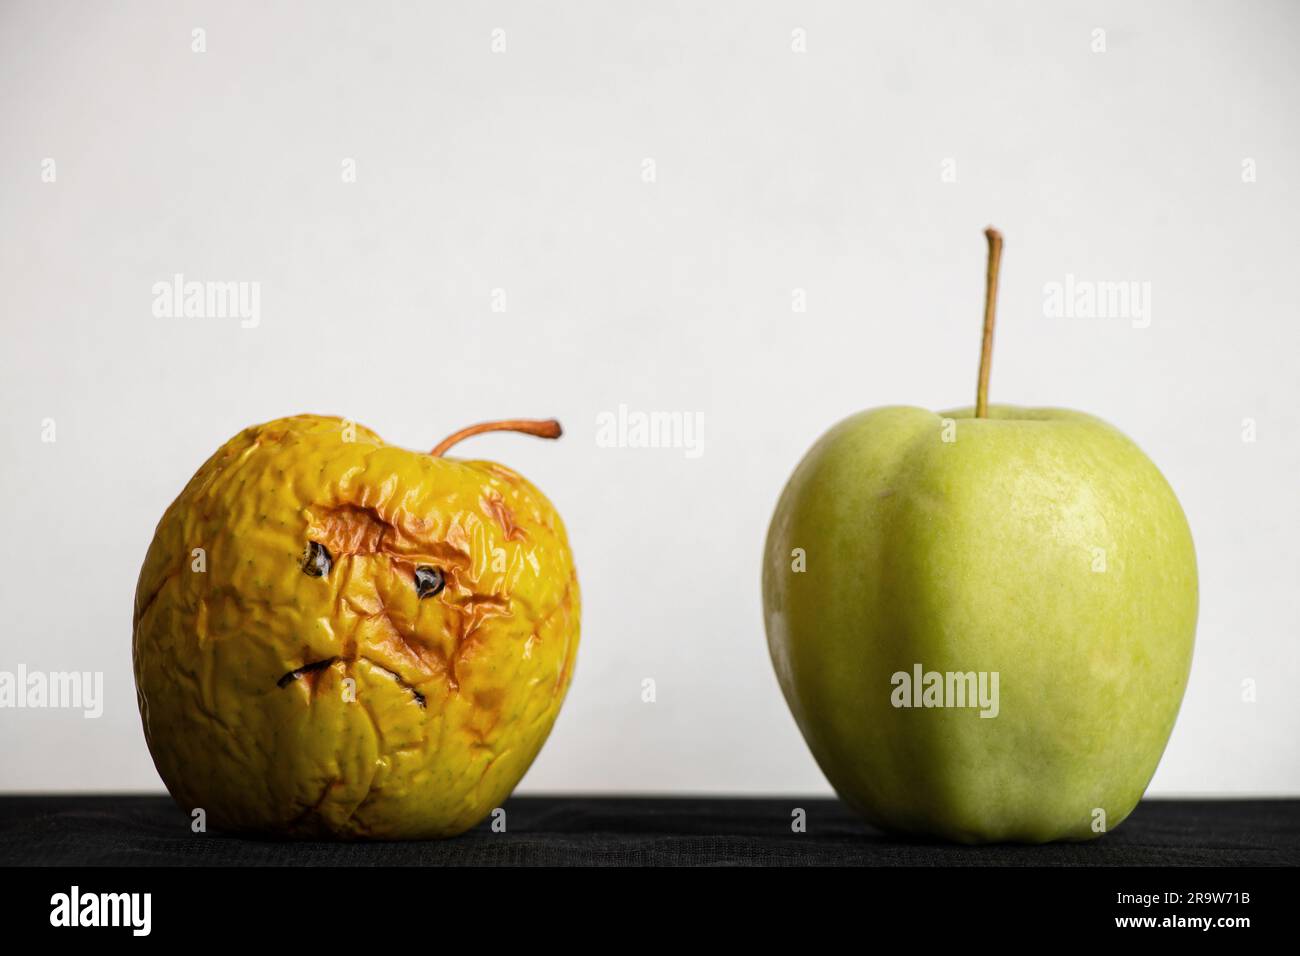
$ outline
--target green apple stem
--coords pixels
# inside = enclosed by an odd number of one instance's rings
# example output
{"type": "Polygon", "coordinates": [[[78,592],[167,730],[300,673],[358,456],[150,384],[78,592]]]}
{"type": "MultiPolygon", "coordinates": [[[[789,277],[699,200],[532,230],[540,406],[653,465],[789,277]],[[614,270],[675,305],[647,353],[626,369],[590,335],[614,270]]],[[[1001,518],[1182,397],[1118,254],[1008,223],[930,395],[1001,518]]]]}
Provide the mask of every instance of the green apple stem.
{"type": "Polygon", "coordinates": [[[430,453],[433,457],[439,457],[456,444],[465,439],[481,433],[496,431],[513,431],[549,439],[558,439],[563,433],[559,422],[554,419],[541,420],[523,419],[513,419],[481,423],[464,428],[443,439],[430,453]]]}
{"type": "Polygon", "coordinates": [[[1001,234],[992,226],[984,230],[988,243],[988,256],[985,305],[981,353],[975,412],[975,418],[985,418],[988,414],[988,392],[995,320],[997,285],[1003,241],[1001,234]]]}

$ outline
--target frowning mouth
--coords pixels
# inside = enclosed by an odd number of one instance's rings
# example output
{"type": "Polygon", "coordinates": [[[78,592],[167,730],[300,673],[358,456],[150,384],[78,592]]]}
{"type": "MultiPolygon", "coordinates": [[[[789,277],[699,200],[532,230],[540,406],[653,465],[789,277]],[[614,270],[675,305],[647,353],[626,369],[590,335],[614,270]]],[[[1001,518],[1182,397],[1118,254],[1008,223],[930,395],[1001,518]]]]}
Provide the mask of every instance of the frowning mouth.
{"type": "Polygon", "coordinates": [[[277,686],[281,688],[287,687],[291,683],[305,675],[328,667],[336,661],[338,657],[332,657],[309,663],[288,672],[278,679],[277,686]]]}
{"type": "MultiPolygon", "coordinates": [[[[277,682],[278,688],[284,688],[305,675],[327,668],[342,658],[336,656],[305,664],[284,674],[277,682]]],[[[405,688],[411,693],[412,697],[421,709],[426,708],[427,703],[425,695],[392,670],[371,662],[373,668],[391,677],[396,683],[405,688]]]]}

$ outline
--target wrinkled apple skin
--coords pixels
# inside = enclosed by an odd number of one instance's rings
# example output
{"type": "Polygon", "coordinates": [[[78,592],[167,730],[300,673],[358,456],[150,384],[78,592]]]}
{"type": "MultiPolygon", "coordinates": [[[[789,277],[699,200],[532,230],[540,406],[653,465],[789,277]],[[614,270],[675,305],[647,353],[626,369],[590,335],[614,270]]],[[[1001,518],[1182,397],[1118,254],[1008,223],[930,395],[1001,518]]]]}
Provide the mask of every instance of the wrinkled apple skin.
{"type": "Polygon", "coordinates": [[[1094,417],[1072,411],[994,406],[985,420],[966,410],[939,414],[913,407],[887,407],[856,414],[829,430],[806,455],[784,489],[770,527],[764,556],[763,597],[769,649],[784,695],[815,758],[841,798],[882,829],[965,842],[1085,840],[1120,824],[1141,798],[1169,738],[1188,678],[1198,604],[1195,554],[1188,525],[1176,497],[1154,464],[1120,432],[1094,417]],[[894,707],[891,675],[920,663],[926,671],[999,672],[999,714],[981,719],[978,709],[894,707]],[[795,548],[805,551],[806,570],[793,571],[795,548]]]}
{"type": "Polygon", "coordinates": [[[202,808],[211,827],[288,838],[411,839],[453,836],[477,824],[508,796],[542,748],[570,685],[579,639],[580,601],[576,571],[563,522],[546,497],[521,475],[497,463],[438,457],[389,445],[368,429],[331,417],[300,415],[244,429],[203,465],[161,519],[141,571],[134,609],[134,668],[144,733],[158,772],[176,801],[187,811],[202,808]],[[304,550],[311,541],[327,548],[332,562],[325,575],[304,572],[304,550]],[[439,594],[421,597],[414,577],[420,567],[437,568],[446,578],[439,594]]]}

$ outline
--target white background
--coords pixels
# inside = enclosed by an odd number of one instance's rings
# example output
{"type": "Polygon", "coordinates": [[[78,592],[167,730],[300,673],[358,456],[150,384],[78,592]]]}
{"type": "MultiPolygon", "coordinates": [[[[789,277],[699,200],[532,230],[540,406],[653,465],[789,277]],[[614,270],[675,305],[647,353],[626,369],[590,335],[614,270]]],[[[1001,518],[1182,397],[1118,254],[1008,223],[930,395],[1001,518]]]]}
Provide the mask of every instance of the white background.
{"type": "Polygon", "coordinates": [[[1300,787],[1297,357],[1300,353],[1299,7],[1284,2],[1099,4],[591,3],[564,4],[4,3],[0,8],[0,442],[0,669],[104,671],[106,711],[98,721],[61,711],[0,711],[0,789],[159,789],[140,729],[129,662],[134,580],[158,517],[202,460],[242,426],[302,410],[351,416],[397,444],[426,449],[450,430],[484,418],[557,415],[569,430],[561,444],[489,435],[463,452],[508,463],[538,482],[567,518],[586,604],[578,671],[561,718],[523,787],[532,791],[826,792],[787,710],[768,661],[759,605],[759,555],[771,509],[790,470],[821,431],[856,409],[899,402],[944,409],[973,400],[987,223],[1006,233],[993,400],[1081,408],[1119,425],[1160,465],[1183,502],[1197,542],[1203,596],[1194,665],[1182,712],[1152,790],[1163,793],[1296,793],[1300,787]],[[262,320],[154,318],[151,285],[180,272],[193,279],[260,282],[262,320]],[[598,448],[596,417],[618,408],[703,413],[705,452],[598,448]],[[1152,322],[1044,317],[1044,284],[1079,279],[1151,282],[1152,322]],[[206,53],[191,52],[192,28],[206,29],[206,53]],[[657,681],[657,703],[641,703],[643,679],[657,681]],[[357,183],[341,182],[344,158],[356,160],[357,183]],[[56,420],[57,442],[41,443],[44,418],[56,420]],[[506,290],[507,312],[492,312],[493,289],[506,290]],[[57,182],[41,182],[44,159],[55,159],[57,182]],[[794,289],[806,290],[807,312],[791,311],[794,289]]]}

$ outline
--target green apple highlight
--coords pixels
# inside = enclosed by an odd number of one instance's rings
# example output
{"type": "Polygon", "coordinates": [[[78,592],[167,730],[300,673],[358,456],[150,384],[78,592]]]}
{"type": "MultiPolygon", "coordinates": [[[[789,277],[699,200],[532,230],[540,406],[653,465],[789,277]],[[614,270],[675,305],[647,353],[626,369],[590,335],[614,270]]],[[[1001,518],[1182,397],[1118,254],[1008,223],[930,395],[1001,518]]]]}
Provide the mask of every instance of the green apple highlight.
{"type": "Polygon", "coordinates": [[[839,795],[872,823],[889,830],[966,842],[1084,840],[1115,828],[1133,809],[1151,779],[1174,724],[1190,668],[1198,602],[1195,554],[1188,525],[1174,493],[1153,463],[1119,431],[1093,416],[1065,410],[986,405],[999,239],[990,229],[990,272],[977,408],[937,413],[914,407],[886,407],[859,413],[830,429],[803,458],[784,490],[769,529],[763,566],[763,601],[770,654],[784,694],[815,759],[839,795]]]}

